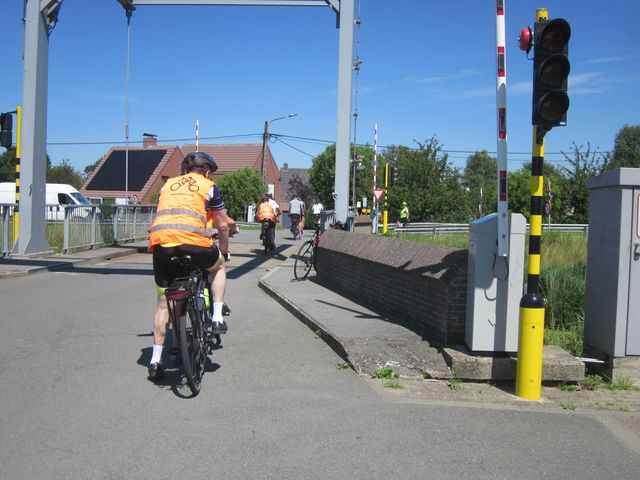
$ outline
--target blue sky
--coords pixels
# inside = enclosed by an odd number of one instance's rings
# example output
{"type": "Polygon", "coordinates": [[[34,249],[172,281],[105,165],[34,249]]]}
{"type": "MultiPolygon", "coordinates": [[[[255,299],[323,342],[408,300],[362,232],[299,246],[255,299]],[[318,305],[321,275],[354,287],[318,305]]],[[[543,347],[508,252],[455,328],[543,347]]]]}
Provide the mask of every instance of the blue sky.
{"type": "MultiPolygon", "coordinates": [[[[335,140],[338,36],[333,10],[324,7],[141,6],[133,13],[131,31],[131,72],[129,92],[130,143],[135,146],[144,132],[156,134],[160,143],[181,145],[194,142],[196,119],[199,123],[201,143],[259,143],[264,122],[296,111],[299,116],[273,122],[271,132],[291,137],[270,144],[279,166],[310,167],[312,158],[335,140]]],[[[435,134],[455,166],[463,168],[470,151],[496,151],[495,88],[495,0],[361,0],[359,5],[361,24],[355,47],[362,62],[357,84],[357,143],[373,143],[374,126],[377,122],[379,146],[398,144],[413,147],[435,134]]],[[[554,129],[546,136],[546,160],[563,165],[561,151],[569,152],[573,142],[602,151],[612,150],[616,133],[626,124],[640,124],[640,49],[635,31],[640,14],[640,1],[571,0],[555,1],[505,0],[506,18],[509,170],[517,169],[531,157],[531,89],[532,63],[516,45],[520,29],[534,22],[536,8],[547,7],[551,18],[562,17],[572,26],[569,125],[554,129]]],[[[49,62],[48,151],[54,165],[66,158],[79,170],[99,159],[113,144],[124,144],[126,39],[126,16],[117,0],[65,0],[50,39],[49,62]]],[[[0,27],[3,43],[0,82],[0,110],[9,111],[22,101],[22,0],[1,0],[0,27]]]]}

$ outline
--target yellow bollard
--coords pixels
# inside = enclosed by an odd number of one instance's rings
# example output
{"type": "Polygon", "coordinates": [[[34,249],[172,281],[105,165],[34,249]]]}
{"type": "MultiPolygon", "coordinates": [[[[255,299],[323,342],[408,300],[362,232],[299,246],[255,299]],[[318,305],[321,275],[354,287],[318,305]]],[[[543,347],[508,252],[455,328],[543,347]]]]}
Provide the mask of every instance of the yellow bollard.
{"type": "Polygon", "coordinates": [[[518,356],[516,378],[516,396],[530,400],[541,400],[542,369],[544,330],[544,319],[545,315],[544,302],[540,295],[527,295],[521,300],[518,346],[518,356]]]}

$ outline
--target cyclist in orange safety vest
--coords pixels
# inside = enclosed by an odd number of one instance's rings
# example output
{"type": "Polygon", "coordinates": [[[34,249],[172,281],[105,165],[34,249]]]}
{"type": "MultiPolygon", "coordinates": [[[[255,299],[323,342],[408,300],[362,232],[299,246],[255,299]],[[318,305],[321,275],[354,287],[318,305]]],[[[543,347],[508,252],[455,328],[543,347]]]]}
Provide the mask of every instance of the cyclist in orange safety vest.
{"type": "Polygon", "coordinates": [[[218,167],[214,159],[208,154],[201,152],[194,152],[186,155],[182,163],[182,175],[168,179],[161,191],[156,214],[150,228],[149,247],[153,255],[153,267],[158,296],[154,321],[154,340],[152,356],[148,369],[148,380],[155,381],[163,376],[162,353],[169,319],[166,295],[166,289],[180,274],[180,266],[170,258],[188,254],[196,266],[210,272],[209,279],[213,297],[212,330],[214,334],[226,333],[228,327],[222,317],[226,279],[225,262],[231,258],[228,252],[228,228],[226,210],[223,199],[215,183],[210,179],[218,167]],[[213,230],[208,227],[208,220],[214,221],[218,231],[218,247],[212,239],[213,230]]]}
{"type": "Polygon", "coordinates": [[[260,238],[262,240],[266,238],[269,241],[267,249],[270,250],[275,250],[275,225],[277,216],[272,205],[271,205],[269,196],[265,195],[262,202],[258,207],[256,215],[256,219],[260,222],[263,222],[260,238]],[[265,220],[267,221],[265,226],[265,220]]]}

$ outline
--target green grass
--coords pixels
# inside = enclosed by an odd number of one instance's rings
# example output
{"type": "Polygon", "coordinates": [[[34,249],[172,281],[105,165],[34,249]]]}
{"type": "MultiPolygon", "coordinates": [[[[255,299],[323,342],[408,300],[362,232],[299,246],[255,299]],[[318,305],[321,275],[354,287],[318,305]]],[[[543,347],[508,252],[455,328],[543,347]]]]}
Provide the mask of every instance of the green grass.
{"type": "Polygon", "coordinates": [[[394,380],[389,380],[384,384],[385,388],[386,388],[397,390],[402,389],[404,388],[402,384],[396,379],[392,379],[394,380]]]}
{"type": "Polygon", "coordinates": [[[370,374],[372,378],[385,379],[394,379],[398,377],[398,375],[389,367],[382,367],[378,369],[370,373],[370,374]]]}
{"type": "Polygon", "coordinates": [[[609,383],[605,383],[604,386],[607,389],[613,391],[640,391],[639,387],[635,386],[633,380],[628,377],[621,376],[614,379],[609,383]]]}
{"type": "Polygon", "coordinates": [[[450,379],[447,384],[452,391],[459,391],[463,389],[464,387],[463,383],[461,379],[457,377],[453,377],[455,378],[450,379]]]}
{"type": "Polygon", "coordinates": [[[580,383],[581,390],[588,390],[592,391],[602,386],[603,382],[602,377],[596,374],[591,374],[589,375],[585,375],[584,379],[580,383]]]}
{"type": "Polygon", "coordinates": [[[577,406],[575,403],[571,402],[563,402],[565,403],[561,403],[560,405],[563,409],[570,410],[575,410],[577,406]]]}
{"type": "Polygon", "coordinates": [[[347,363],[343,362],[340,362],[336,364],[336,368],[339,370],[349,369],[350,367],[351,366],[347,363]]]}

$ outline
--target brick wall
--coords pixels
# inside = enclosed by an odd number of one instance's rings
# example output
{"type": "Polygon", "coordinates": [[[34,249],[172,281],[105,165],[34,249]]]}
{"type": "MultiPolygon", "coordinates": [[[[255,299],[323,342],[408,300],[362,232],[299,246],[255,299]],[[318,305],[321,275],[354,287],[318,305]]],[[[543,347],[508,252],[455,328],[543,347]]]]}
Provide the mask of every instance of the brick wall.
{"type": "Polygon", "coordinates": [[[392,318],[429,340],[445,345],[464,344],[465,328],[467,276],[467,250],[418,243],[391,238],[336,230],[329,230],[323,234],[318,251],[317,270],[322,281],[348,295],[390,313],[392,318]]]}

